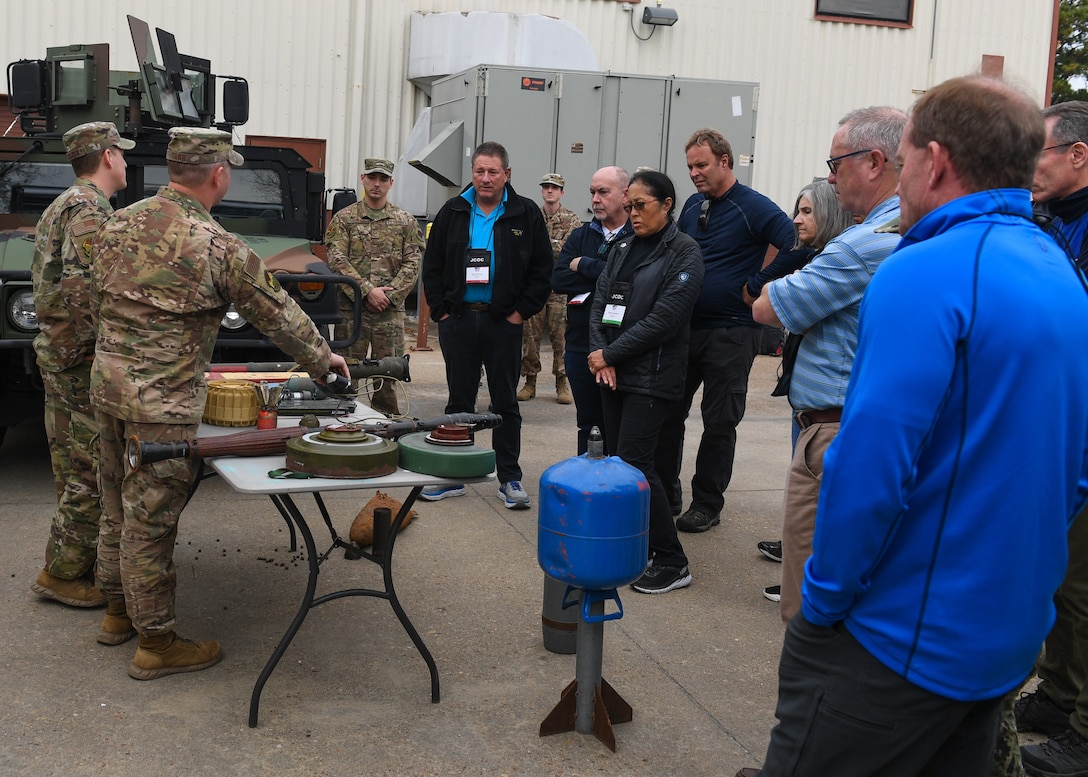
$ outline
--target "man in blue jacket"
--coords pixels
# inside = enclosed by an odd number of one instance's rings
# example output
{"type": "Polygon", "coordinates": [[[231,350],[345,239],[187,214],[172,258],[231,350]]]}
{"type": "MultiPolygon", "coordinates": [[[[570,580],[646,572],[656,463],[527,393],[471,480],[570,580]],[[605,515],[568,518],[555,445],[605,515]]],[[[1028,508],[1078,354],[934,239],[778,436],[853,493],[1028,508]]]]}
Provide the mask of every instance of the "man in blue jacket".
{"type": "MultiPolygon", "coordinates": [[[[498,496],[508,509],[528,509],[531,501],[521,484],[520,451],[521,417],[516,396],[521,362],[523,323],[543,308],[549,294],[553,255],[550,239],[539,207],[531,199],[517,195],[509,183],[511,167],[507,150],[498,143],[486,142],[477,147],[472,157],[472,184],[444,204],[434,219],[423,258],[421,277],[432,320],[437,321],[449,392],[445,413],[474,412],[482,367],[486,373],[491,410],[502,417],[502,424],[492,435],[499,486],[498,496]]],[[[431,501],[466,494],[463,485],[424,488],[420,498],[431,501]]]]}
{"type": "Polygon", "coordinates": [[[838,434],[826,453],[812,556],[806,564],[801,613],[790,622],[782,651],[777,718],[762,775],[986,775],[993,755],[1002,696],[1023,682],[1054,619],[1053,596],[1064,574],[1067,527],[1088,496],[1088,350],[1038,348],[1059,338],[1081,343],[1088,335],[1088,296],[1064,252],[1033,223],[1029,190],[1044,135],[1043,115],[1029,98],[1000,81],[976,76],[951,80],[928,91],[915,105],[899,148],[902,244],[879,268],[862,301],[859,344],[838,434]]]}

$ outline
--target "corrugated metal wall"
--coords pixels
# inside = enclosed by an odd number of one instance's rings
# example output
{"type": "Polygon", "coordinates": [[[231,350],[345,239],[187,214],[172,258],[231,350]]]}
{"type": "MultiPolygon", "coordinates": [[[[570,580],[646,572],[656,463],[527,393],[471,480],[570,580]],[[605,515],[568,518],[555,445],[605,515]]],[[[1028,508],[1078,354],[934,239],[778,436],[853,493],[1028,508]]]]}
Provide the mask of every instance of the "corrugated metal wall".
{"type": "MultiPolygon", "coordinates": [[[[587,35],[602,70],[760,82],[754,185],[784,206],[791,205],[796,190],[813,176],[827,173],[823,161],[837,120],[850,109],[873,103],[908,107],[919,92],[949,77],[978,70],[983,53],[1004,57],[1006,74],[1043,102],[1054,0],[916,0],[912,29],[814,21],[814,0],[666,0],[680,15],[676,26],[658,28],[648,41],[637,40],[630,28],[631,18],[617,0],[322,0],[310,3],[285,0],[42,0],[37,3],[7,3],[0,38],[0,63],[43,56],[46,45],[110,42],[114,69],[136,68],[125,17],[128,13],[175,33],[180,51],[210,58],[215,72],[247,76],[251,85],[251,121],[238,133],[326,138],[328,145],[327,169],[329,186],[354,184],[362,156],[378,154],[395,158],[427,97],[405,79],[411,12],[486,11],[544,14],[565,19],[587,35]]],[[[645,37],[650,28],[640,25],[642,6],[634,6],[637,33],[645,37]]],[[[484,40],[475,42],[481,62],[491,62],[484,40]]]]}

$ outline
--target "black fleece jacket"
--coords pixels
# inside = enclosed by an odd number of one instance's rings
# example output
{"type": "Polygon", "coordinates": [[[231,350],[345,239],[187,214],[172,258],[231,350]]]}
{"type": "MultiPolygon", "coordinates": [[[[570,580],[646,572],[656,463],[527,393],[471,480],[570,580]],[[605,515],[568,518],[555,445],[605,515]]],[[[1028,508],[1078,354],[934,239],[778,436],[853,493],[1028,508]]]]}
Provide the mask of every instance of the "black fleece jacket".
{"type": "MultiPolygon", "coordinates": [[[[495,273],[492,284],[491,316],[497,320],[504,319],[516,310],[526,320],[543,308],[549,294],[553,255],[551,243],[540,209],[532,200],[518,195],[507,183],[505,211],[494,226],[495,273]]],[[[459,195],[448,200],[439,211],[431,227],[423,259],[421,272],[425,297],[431,310],[431,318],[436,321],[448,314],[459,316],[464,306],[466,252],[473,205],[463,196],[470,186],[459,195]]]]}

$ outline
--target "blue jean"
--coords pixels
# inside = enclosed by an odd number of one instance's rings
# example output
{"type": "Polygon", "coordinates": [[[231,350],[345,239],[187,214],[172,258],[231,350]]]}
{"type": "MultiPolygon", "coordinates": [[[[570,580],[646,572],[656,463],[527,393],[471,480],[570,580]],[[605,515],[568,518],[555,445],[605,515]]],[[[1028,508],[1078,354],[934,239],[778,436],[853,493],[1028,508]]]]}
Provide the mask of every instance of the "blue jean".
{"type": "Polygon", "coordinates": [[[450,316],[438,322],[439,341],[444,357],[446,376],[449,392],[445,413],[476,412],[481,366],[485,371],[491,401],[489,411],[502,416],[502,425],[492,431],[492,444],[495,451],[497,476],[501,483],[523,479],[519,463],[522,420],[516,396],[520,371],[523,325],[493,319],[489,312],[466,311],[462,316],[450,316]]]}

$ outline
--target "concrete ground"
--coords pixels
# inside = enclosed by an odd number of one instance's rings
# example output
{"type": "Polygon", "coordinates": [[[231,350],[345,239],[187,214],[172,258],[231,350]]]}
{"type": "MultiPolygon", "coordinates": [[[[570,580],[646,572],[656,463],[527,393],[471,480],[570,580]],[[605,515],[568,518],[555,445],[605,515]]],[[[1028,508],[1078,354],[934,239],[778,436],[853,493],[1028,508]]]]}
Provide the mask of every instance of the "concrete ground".
{"type": "MultiPolygon", "coordinates": [[[[468,497],[416,505],[420,514],[396,544],[395,577],[402,602],[438,662],[443,700],[431,705],[427,669],[385,602],[358,598],[336,600],[312,611],[263,692],[259,728],[246,727],[251,686],[297,607],[307,575],[302,553],[289,551],[285,526],[266,497],[240,496],[215,479],[203,483],[181,519],[177,550],[179,632],[187,638],[220,640],[225,658],[212,669],[139,683],[125,674],[135,646],[104,647],[94,642],[102,610],[80,611],[40,599],[28,587],[40,567],[55,498],[42,424],[32,421],[12,430],[0,449],[0,570],[7,581],[0,593],[6,624],[0,640],[4,701],[0,706],[0,775],[401,775],[578,775],[731,777],[739,767],[761,764],[774,718],[777,661],[782,633],[777,607],[763,598],[760,588],[778,581],[779,567],[757,554],[756,541],[778,537],[783,483],[789,456],[789,407],[784,399],[770,397],[779,359],[758,356],[721,525],[701,535],[682,535],[695,580],[691,588],[650,597],[623,588],[624,617],[604,627],[604,676],[634,709],[634,721],[615,726],[615,754],[592,737],[573,732],[540,738],[539,726],[575,673],[575,657],[547,652],[541,638],[542,573],[536,561],[538,479],[543,469],[575,452],[574,407],[555,404],[553,378],[542,373],[536,400],[522,404],[524,483],[534,501],[531,511],[506,511],[492,486],[470,487],[468,497]]],[[[412,351],[409,413],[420,418],[441,414],[446,397],[441,353],[412,351]]],[[[377,566],[334,553],[322,568],[318,591],[381,583],[377,566]]],[[[343,536],[371,491],[327,495],[335,524],[343,536]]],[[[693,410],[685,453],[685,480],[689,478],[701,424],[693,410]]],[[[322,550],[328,541],[318,520],[315,532],[322,550]]]]}

